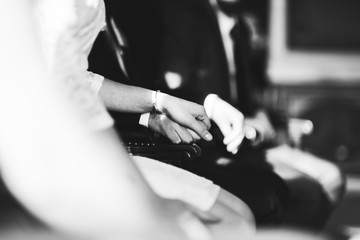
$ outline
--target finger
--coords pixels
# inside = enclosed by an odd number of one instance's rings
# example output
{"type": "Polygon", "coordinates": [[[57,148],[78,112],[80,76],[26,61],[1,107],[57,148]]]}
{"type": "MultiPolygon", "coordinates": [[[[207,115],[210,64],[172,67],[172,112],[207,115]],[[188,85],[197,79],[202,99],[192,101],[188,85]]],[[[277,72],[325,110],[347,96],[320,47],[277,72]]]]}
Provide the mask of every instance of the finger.
{"type": "Polygon", "coordinates": [[[187,130],[191,135],[194,140],[197,141],[201,139],[201,137],[196,133],[192,130],[191,129],[187,129],[187,130]]]}
{"type": "Polygon", "coordinates": [[[232,124],[232,129],[230,133],[231,134],[226,135],[223,141],[225,145],[227,145],[231,142],[238,138],[238,136],[241,136],[245,134],[244,129],[243,121],[236,121],[236,122],[232,124]]]}
{"type": "Polygon", "coordinates": [[[179,125],[175,123],[174,122],[173,127],[174,129],[180,138],[183,143],[189,143],[193,142],[193,139],[191,135],[187,130],[186,128],[182,127],[179,125]]]}
{"type": "Polygon", "coordinates": [[[243,136],[244,135],[244,131],[241,127],[241,129],[237,128],[239,129],[234,129],[227,135],[225,137],[223,141],[224,144],[227,145],[232,142],[240,136],[243,136]]]}
{"type": "Polygon", "coordinates": [[[180,137],[174,129],[173,129],[166,131],[166,133],[167,138],[169,138],[172,143],[177,144],[181,143],[181,139],[180,137]]]}
{"type": "Polygon", "coordinates": [[[223,133],[224,138],[226,138],[226,136],[230,135],[232,131],[232,128],[230,124],[228,124],[224,123],[226,124],[218,124],[219,129],[220,128],[222,135],[223,133]]]}
{"type": "Polygon", "coordinates": [[[207,125],[202,121],[197,120],[197,121],[204,129],[209,130],[210,129],[208,125],[207,125]]]}
{"type": "Polygon", "coordinates": [[[207,115],[204,113],[204,117],[201,121],[204,123],[208,130],[209,129],[211,128],[211,122],[207,115]]]}
{"type": "Polygon", "coordinates": [[[213,137],[209,131],[208,132],[207,128],[203,122],[193,119],[187,127],[191,129],[196,133],[202,138],[207,141],[211,141],[213,138],[213,137]]]}
{"type": "Polygon", "coordinates": [[[245,125],[244,128],[245,135],[246,139],[250,140],[251,141],[255,141],[257,139],[258,135],[258,133],[255,128],[251,126],[245,125]]]}
{"type": "Polygon", "coordinates": [[[211,122],[209,118],[206,114],[205,112],[202,114],[200,114],[196,117],[194,118],[199,121],[200,121],[205,124],[205,125],[207,129],[207,130],[211,128],[211,122]]]}
{"type": "Polygon", "coordinates": [[[227,151],[232,153],[235,154],[238,152],[239,147],[241,144],[244,138],[244,135],[241,135],[239,136],[230,143],[227,146],[227,151]]]}

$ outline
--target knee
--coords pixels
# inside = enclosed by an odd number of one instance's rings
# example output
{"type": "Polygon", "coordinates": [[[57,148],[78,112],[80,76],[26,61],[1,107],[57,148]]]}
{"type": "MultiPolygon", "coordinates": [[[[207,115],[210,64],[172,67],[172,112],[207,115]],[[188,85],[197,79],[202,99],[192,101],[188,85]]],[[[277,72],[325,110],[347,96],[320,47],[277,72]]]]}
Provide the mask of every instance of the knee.
{"type": "Polygon", "coordinates": [[[223,189],[221,189],[218,200],[218,202],[235,212],[236,218],[243,220],[239,221],[242,225],[245,221],[250,227],[251,228],[255,228],[255,219],[253,213],[247,204],[237,197],[227,191],[223,189]]]}
{"type": "Polygon", "coordinates": [[[333,205],[337,203],[342,197],[344,193],[346,185],[345,177],[343,173],[339,167],[333,163],[322,159],[317,159],[317,160],[314,164],[316,174],[309,175],[319,183],[329,202],[333,205]]]}

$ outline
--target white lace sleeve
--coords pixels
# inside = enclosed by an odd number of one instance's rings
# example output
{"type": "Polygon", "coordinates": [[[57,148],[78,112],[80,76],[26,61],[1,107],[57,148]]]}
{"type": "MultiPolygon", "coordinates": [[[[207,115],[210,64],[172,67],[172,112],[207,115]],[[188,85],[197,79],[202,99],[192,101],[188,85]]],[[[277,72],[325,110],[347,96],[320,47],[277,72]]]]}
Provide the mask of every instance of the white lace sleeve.
{"type": "Polygon", "coordinates": [[[101,87],[103,83],[104,79],[104,77],[98,74],[88,71],[87,73],[87,77],[86,77],[90,88],[92,92],[96,95],[98,94],[101,87]]]}
{"type": "Polygon", "coordinates": [[[58,89],[77,111],[82,121],[91,129],[96,131],[108,128],[113,125],[113,120],[106,110],[105,106],[96,95],[100,88],[104,79],[102,76],[87,72],[88,66],[88,55],[95,40],[105,21],[105,11],[103,3],[98,0],[90,0],[85,3],[88,5],[83,5],[84,0],[38,0],[35,11],[38,21],[41,38],[43,43],[42,45],[49,73],[54,76],[54,83],[58,89]]]}

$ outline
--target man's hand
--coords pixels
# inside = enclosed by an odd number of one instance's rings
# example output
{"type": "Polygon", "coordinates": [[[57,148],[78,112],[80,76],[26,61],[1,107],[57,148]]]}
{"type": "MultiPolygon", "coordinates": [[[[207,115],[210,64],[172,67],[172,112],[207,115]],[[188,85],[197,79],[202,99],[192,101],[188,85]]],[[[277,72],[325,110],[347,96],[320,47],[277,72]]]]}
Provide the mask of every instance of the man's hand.
{"type": "Polygon", "coordinates": [[[209,112],[210,117],[219,127],[224,137],[223,143],[227,146],[227,150],[235,155],[245,136],[244,123],[244,117],[242,113],[231,105],[220,98],[216,96],[211,107],[212,108],[209,112]]]}
{"type": "Polygon", "coordinates": [[[167,117],[165,114],[161,114],[153,112],[152,113],[151,111],[149,120],[148,125],[151,130],[164,136],[171,140],[172,143],[178,144],[182,142],[183,143],[190,143],[195,141],[200,140],[200,136],[191,130],[181,126],[167,117]]]}
{"type": "Polygon", "coordinates": [[[184,127],[192,130],[198,135],[202,138],[207,141],[212,141],[212,136],[208,130],[211,127],[210,120],[206,114],[204,107],[198,104],[178,98],[162,93],[158,93],[157,102],[157,108],[172,120],[180,125],[184,127]]]}

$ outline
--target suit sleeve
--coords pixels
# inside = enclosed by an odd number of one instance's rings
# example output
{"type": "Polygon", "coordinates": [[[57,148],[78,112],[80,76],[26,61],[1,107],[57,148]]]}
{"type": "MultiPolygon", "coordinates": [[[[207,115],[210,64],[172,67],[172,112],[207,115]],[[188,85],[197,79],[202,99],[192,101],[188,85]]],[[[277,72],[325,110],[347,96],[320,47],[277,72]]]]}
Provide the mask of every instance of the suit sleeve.
{"type": "Polygon", "coordinates": [[[183,98],[203,104],[203,102],[207,93],[202,91],[200,86],[196,86],[196,79],[197,59],[199,54],[198,49],[201,39],[197,36],[200,34],[198,26],[199,21],[197,13],[197,1],[189,0],[167,0],[162,3],[163,10],[162,8],[163,35],[162,40],[163,45],[160,57],[161,58],[160,62],[158,82],[160,88],[164,91],[183,98]]]}

